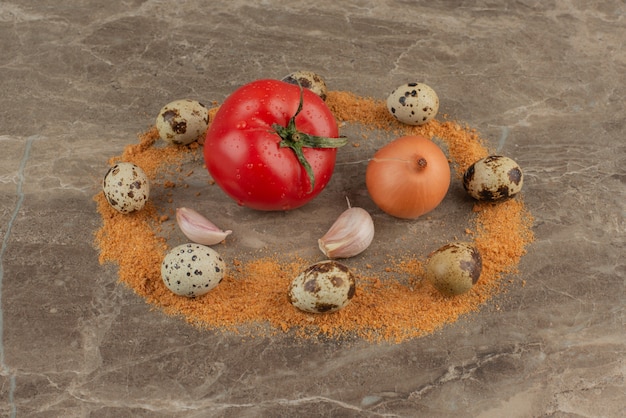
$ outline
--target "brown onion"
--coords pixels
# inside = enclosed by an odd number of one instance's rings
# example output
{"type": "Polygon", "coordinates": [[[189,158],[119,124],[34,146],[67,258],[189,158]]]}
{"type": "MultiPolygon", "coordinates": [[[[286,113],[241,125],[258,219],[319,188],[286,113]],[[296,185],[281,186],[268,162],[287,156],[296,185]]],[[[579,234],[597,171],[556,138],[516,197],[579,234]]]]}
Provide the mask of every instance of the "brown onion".
{"type": "Polygon", "coordinates": [[[380,209],[393,216],[405,219],[414,219],[432,210],[439,205],[447,193],[450,183],[450,168],[447,157],[439,147],[429,139],[421,135],[400,137],[389,143],[375,153],[368,165],[366,172],[366,186],[371,198],[380,209]]]}

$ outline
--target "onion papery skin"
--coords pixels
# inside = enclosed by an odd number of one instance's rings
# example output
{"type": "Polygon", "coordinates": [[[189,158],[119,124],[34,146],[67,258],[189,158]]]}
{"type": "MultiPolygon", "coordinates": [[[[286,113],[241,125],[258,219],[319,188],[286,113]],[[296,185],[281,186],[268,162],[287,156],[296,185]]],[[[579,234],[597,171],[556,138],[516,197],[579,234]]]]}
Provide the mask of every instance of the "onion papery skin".
{"type": "Polygon", "coordinates": [[[405,219],[415,219],[435,209],[443,200],[446,195],[450,185],[451,172],[447,157],[439,147],[429,139],[420,135],[399,137],[378,150],[368,164],[366,172],[366,185],[369,195],[377,206],[386,213],[395,217],[405,219]]]}

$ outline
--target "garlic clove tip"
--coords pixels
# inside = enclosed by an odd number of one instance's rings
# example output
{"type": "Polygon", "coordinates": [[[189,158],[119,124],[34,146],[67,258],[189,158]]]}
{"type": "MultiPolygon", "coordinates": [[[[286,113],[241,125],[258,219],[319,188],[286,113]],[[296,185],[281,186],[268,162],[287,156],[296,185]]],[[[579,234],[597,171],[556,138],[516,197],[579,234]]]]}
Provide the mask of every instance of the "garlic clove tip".
{"type": "Polygon", "coordinates": [[[222,230],[202,215],[193,209],[183,207],[176,209],[176,217],[178,225],[182,233],[189,239],[197,244],[210,245],[214,245],[224,241],[225,238],[233,232],[230,230],[222,230]]]}
{"type": "Polygon", "coordinates": [[[348,207],[337,219],[325,235],[318,240],[318,244],[321,251],[329,258],[347,258],[355,256],[366,250],[373,240],[374,234],[374,226],[373,221],[370,215],[366,210],[356,207],[348,207]]]}

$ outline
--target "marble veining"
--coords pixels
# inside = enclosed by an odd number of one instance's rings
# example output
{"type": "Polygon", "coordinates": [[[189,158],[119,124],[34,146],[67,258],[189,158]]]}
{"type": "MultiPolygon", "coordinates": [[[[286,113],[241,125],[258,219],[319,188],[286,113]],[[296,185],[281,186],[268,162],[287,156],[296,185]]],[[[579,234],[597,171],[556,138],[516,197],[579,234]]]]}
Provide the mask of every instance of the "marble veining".
{"type": "MultiPolygon", "coordinates": [[[[111,2],[81,0],[72,2],[5,0],[0,5],[0,415],[14,417],[483,417],[621,417],[626,415],[625,297],[626,175],[626,6],[622,0],[539,2],[356,0],[346,2],[283,0],[217,2],[158,0],[111,2]],[[477,312],[429,336],[399,344],[373,344],[358,340],[302,341],[288,334],[250,338],[198,329],[153,309],[118,281],[114,265],[99,265],[92,235],[101,223],[92,200],[110,159],[152,124],[161,106],[180,97],[220,103],[236,86],[261,77],[279,78],[298,68],[322,73],[330,88],[383,99],[398,85],[416,80],[433,86],[441,98],[440,113],[478,129],[495,151],[515,158],[525,171],[524,201],[534,216],[535,240],[504,292],[477,312]]],[[[282,245],[297,247],[323,233],[325,227],[311,221],[292,234],[275,219],[239,208],[223,198],[204,205],[221,205],[220,222],[235,218],[247,237],[239,243],[251,251],[282,245]]],[[[329,194],[347,189],[364,170],[358,150],[347,150],[340,158],[329,194]]],[[[453,211],[450,203],[432,220],[411,228],[443,240],[462,227],[464,218],[439,231],[440,217],[453,211]]],[[[311,203],[321,218],[332,220],[336,213],[321,199],[311,203]]],[[[350,191],[359,204],[371,205],[364,191],[350,191]]],[[[382,236],[389,240],[400,225],[391,223],[382,236]]],[[[427,252],[430,241],[414,243],[416,252],[427,252]]],[[[345,128],[350,135],[359,135],[358,129],[345,128]]],[[[402,245],[392,240],[390,252],[402,245]]],[[[299,219],[289,213],[280,219],[299,219]]]]}

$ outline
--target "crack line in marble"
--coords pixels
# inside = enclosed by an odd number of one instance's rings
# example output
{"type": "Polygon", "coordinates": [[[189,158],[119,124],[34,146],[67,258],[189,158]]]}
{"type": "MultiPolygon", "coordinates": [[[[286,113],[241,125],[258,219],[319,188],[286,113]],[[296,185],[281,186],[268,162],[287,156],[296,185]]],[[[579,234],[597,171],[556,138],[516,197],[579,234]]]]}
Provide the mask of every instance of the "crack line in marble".
{"type": "Polygon", "coordinates": [[[355,405],[335,399],[319,395],[313,395],[313,396],[291,399],[279,398],[258,403],[236,404],[216,404],[214,410],[218,410],[221,411],[234,408],[255,407],[255,406],[266,405],[296,406],[317,403],[323,403],[325,402],[336,405],[345,409],[359,412],[363,412],[367,411],[370,414],[374,414],[381,417],[391,418],[400,417],[396,414],[372,411],[365,408],[361,408],[355,405]]]}
{"type": "Polygon", "coordinates": [[[24,173],[26,164],[30,156],[32,145],[37,136],[32,136],[27,139],[23,155],[18,170],[18,179],[16,189],[17,201],[7,225],[6,231],[0,249],[0,374],[9,376],[9,387],[8,400],[11,412],[10,417],[16,417],[16,407],[14,399],[14,395],[16,384],[15,373],[11,372],[5,362],[4,351],[4,328],[2,298],[2,291],[4,275],[4,258],[11,234],[13,225],[22,206],[24,198],[23,185],[25,181],[24,173]]]}
{"type": "Polygon", "coordinates": [[[508,138],[510,131],[508,127],[504,126],[503,128],[502,126],[502,131],[501,136],[498,142],[498,146],[497,147],[496,152],[501,152],[508,138]]]}
{"type": "Polygon", "coordinates": [[[538,347],[542,353],[543,351],[541,342],[529,342],[521,345],[516,344],[509,349],[498,353],[490,353],[482,356],[477,354],[473,361],[464,363],[457,365],[451,364],[445,372],[430,383],[426,384],[410,393],[407,398],[410,400],[420,400],[425,394],[439,386],[451,381],[462,381],[468,379],[473,379],[473,375],[484,366],[501,358],[514,357],[520,357],[530,347],[538,347]]]}

